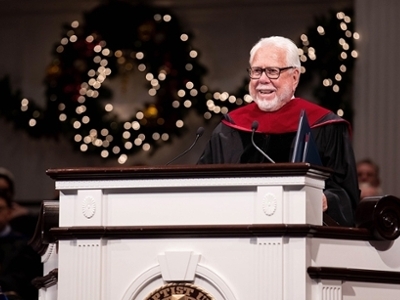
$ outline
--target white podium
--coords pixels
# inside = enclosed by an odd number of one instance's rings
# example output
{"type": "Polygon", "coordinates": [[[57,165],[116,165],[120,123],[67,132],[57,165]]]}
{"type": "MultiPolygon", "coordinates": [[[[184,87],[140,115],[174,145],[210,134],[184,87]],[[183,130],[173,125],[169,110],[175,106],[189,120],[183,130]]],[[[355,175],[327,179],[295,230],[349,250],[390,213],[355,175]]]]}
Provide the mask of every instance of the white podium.
{"type": "Polygon", "coordinates": [[[56,189],[60,191],[59,210],[59,225],[48,230],[52,239],[42,255],[47,279],[57,268],[59,276],[50,284],[41,286],[40,300],[167,300],[279,300],[400,299],[400,243],[392,240],[376,240],[368,229],[323,226],[321,198],[325,180],[329,174],[327,170],[301,163],[297,164],[270,164],[105,168],[50,169],[46,172],[55,180],[56,189]]]}

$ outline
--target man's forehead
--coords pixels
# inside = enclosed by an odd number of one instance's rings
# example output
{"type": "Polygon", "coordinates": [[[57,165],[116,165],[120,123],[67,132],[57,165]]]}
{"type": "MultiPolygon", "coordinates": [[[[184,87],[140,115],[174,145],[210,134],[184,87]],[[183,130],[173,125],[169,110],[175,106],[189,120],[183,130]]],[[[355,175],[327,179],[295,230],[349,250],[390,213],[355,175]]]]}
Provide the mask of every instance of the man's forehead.
{"type": "Polygon", "coordinates": [[[368,163],[362,163],[358,165],[358,169],[361,170],[365,170],[363,171],[369,170],[371,170],[375,171],[375,167],[372,165],[368,163]]]}
{"type": "Polygon", "coordinates": [[[283,50],[275,47],[268,46],[264,46],[256,51],[254,56],[253,59],[252,63],[267,62],[275,62],[279,63],[284,62],[285,58],[286,58],[285,54],[283,50]]]}

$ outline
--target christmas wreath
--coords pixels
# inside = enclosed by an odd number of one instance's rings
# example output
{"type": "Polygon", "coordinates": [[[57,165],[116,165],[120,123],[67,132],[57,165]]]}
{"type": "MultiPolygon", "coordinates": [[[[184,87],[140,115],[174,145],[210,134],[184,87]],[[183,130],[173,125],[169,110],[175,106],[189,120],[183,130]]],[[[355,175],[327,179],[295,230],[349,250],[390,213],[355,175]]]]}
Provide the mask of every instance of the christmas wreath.
{"type": "Polygon", "coordinates": [[[190,44],[191,36],[181,30],[178,18],[165,9],[148,7],[141,5],[137,6],[122,2],[111,2],[96,8],[85,16],[84,26],[79,26],[78,22],[73,22],[66,30],[66,35],[55,49],[56,58],[49,68],[46,80],[47,88],[48,109],[53,112],[59,110],[58,114],[48,114],[52,125],[53,134],[60,132],[68,132],[81,152],[99,153],[104,158],[116,156],[122,162],[131,154],[139,150],[150,151],[155,149],[166,142],[170,142],[174,136],[180,136],[185,130],[185,118],[190,111],[194,110],[209,120],[212,116],[206,105],[207,99],[213,97],[201,80],[207,71],[198,61],[199,53],[190,44]],[[113,111],[112,90],[106,86],[106,78],[130,76],[134,73],[140,73],[144,80],[142,89],[146,89],[147,93],[130,116],[123,120],[113,111]],[[76,132],[71,131],[72,126],[76,132]]]}

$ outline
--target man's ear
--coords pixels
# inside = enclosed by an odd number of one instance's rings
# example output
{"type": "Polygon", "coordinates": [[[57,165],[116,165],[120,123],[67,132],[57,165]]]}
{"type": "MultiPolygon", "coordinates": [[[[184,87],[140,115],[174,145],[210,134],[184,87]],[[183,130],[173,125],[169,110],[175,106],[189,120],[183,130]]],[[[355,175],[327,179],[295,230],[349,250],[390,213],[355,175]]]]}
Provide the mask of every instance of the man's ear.
{"type": "Polygon", "coordinates": [[[295,68],[292,73],[293,79],[293,91],[295,91],[299,83],[300,74],[300,70],[297,68],[295,68]]]}

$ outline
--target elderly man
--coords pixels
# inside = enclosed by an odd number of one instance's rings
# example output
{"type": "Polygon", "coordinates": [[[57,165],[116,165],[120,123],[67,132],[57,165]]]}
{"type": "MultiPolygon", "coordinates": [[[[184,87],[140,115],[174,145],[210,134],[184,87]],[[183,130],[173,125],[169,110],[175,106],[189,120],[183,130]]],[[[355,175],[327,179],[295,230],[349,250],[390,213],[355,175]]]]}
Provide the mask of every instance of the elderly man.
{"type": "Polygon", "coordinates": [[[323,210],[341,225],[351,227],[354,223],[353,217],[359,198],[359,193],[355,160],[353,150],[350,141],[350,125],[331,111],[303,99],[294,96],[300,77],[300,63],[297,46],[289,39],[277,36],[261,39],[250,51],[250,63],[249,74],[250,78],[249,89],[253,102],[229,113],[225,118],[214,130],[210,140],[199,160],[198,164],[227,163],[245,163],[274,162],[288,162],[291,154],[301,111],[305,109],[323,165],[332,169],[334,173],[326,181],[322,202],[323,210]],[[255,120],[259,125],[254,136],[255,142],[271,160],[269,160],[254,147],[251,141],[252,125],[255,120]]]}

